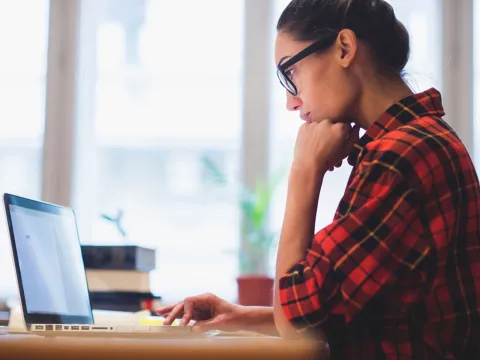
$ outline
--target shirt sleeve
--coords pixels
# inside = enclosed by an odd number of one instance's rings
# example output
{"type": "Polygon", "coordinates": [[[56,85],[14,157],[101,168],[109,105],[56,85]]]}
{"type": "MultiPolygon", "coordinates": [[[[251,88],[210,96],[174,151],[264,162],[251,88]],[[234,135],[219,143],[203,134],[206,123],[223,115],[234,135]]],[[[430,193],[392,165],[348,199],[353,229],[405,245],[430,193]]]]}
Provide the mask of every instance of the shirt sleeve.
{"type": "Polygon", "coordinates": [[[349,323],[377,296],[388,286],[392,285],[406,272],[414,270],[429,253],[430,248],[422,236],[420,221],[416,221],[420,199],[418,192],[410,186],[399,171],[380,161],[373,161],[360,169],[358,174],[347,189],[341,205],[347,207],[346,215],[340,217],[317,233],[314,238],[304,260],[294,266],[280,279],[279,286],[280,301],[285,314],[299,332],[321,328],[328,319],[328,327],[344,326],[349,323]],[[332,324],[332,320],[340,322],[343,324],[332,324]]]}

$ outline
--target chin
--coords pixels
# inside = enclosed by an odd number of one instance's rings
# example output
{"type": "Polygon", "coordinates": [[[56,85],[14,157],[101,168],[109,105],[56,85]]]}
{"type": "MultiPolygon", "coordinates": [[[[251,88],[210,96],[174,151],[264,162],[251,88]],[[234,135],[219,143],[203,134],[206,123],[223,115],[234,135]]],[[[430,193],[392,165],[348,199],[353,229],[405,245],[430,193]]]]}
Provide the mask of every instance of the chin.
{"type": "Polygon", "coordinates": [[[311,116],[310,114],[310,118],[312,122],[316,122],[319,123],[325,120],[330,119],[331,119],[331,117],[322,115],[318,116],[311,116]]]}
{"type": "Polygon", "coordinates": [[[330,117],[330,118],[333,123],[351,123],[353,122],[349,119],[345,117],[340,116],[332,117],[334,116],[330,117]]]}
{"type": "Polygon", "coordinates": [[[310,118],[311,118],[313,122],[320,122],[328,119],[335,123],[340,122],[346,122],[341,120],[343,118],[337,114],[333,113],[334,112],[330,113],[325,112],[325,113],[312,116],[312,114],[310,114],[310,118]]]}
{"type": "Polygon", "coordinates": [[[316,117],[314,121],[313,119],[312,122],[316,122],[319,123],[325,120],[330,120],[334,123],[341,122],[343,121],[338,120],[334,117],[330,116],[324,116],[322,117],[316,117]]]}

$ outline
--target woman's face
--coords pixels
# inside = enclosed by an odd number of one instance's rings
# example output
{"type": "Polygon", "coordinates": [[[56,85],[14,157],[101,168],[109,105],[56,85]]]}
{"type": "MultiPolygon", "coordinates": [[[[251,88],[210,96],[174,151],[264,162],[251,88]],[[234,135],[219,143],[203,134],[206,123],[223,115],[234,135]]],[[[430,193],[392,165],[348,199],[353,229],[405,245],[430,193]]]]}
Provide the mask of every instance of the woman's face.
{"type": "MultiPolygon", "coordinates": [[[[341,122],[352,122],[354,105],[358,96],[358,81],[349,68],[355,54],[356,47],[355,38],[353,44],[349,44],[349,35],[341,33],[333,45],[320,53],[309,55],[293,65],[285,71],[297,88],[297,96],[293,95],[287,91],[287,109],[291,111],[298,111],[301,118],[308,122],[319,122],[326,119],[341,122]]],[[[276,66],[282,59],[283,63],[307,47],[310,43],[296,41],[288,33],[278,32],[275,47],[275,56],[276,66]]]]}

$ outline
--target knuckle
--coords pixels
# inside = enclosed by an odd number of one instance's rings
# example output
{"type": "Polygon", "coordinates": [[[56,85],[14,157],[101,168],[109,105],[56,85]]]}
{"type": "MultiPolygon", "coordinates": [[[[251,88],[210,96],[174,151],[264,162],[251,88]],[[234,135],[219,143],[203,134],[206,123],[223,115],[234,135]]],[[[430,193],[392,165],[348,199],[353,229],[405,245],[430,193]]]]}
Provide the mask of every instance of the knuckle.
{"type": "Polygon", "coordinates": [[[343,137],[347,136],[349,133],[349,128],[343,124],[337,124],[333,126],[335,127],[334,128],[339,135],[343,137]]]}
{"type": "Polygon", "coordinates": [[[183,311],[183,306],[184,308],[183,302],[179,303],[175,306],[176,307],[172,309],[172,313],[178,313],[182,311],[183,311]]]}
{"type": "Polygon", "coordinates": [[[336,125],[330,120],[325,120],[321,122],[320,122],[317,124],[319,128],[323,128],[328,129],[332,128],[336,125]]]}
{"type": "Polygon", "coordinates": [[[190,307],[191,308],[195,301],[195,297],[188,297],[190,298],[186,298],[183,303],[183,308],[186,310],[184,311],[189,311],[190,307]]]}

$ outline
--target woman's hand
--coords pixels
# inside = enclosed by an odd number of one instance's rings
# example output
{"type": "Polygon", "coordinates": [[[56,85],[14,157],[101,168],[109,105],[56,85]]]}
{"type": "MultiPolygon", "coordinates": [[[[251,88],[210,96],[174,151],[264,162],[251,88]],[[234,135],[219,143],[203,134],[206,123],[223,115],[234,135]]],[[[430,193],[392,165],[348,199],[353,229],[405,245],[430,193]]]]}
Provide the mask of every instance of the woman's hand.
{"type": "Polygon", "coordinates": [[[325,173],[327,170],[331,170],[341,165],[342,160],[348,156],[359,137],[359,126],[352,127],[347,123],[343,123],[339,122],[335,123],[330,120],[323,121],[303,124],[300,128],[298,133],[295,147],[294,160],[293,164],[295,168],[300,167],[300,168],[313,169],[317,172],[325,173]]]}
{"type": "Polygon", "coordinates": [[[176,318],[181,318],[180,326],[185,326],[192,320],[196,321],[192,329],[200,332],[212,330],[234,331],[243,330],[247,325],[247,315],[248,311],[242,306],[232,304],[212,294],[205,294],[197,296],[189,297],[177,304],[163,307],[157,310],[157,314],[165,317],[164,325],[171,325],[176,318]]]}

